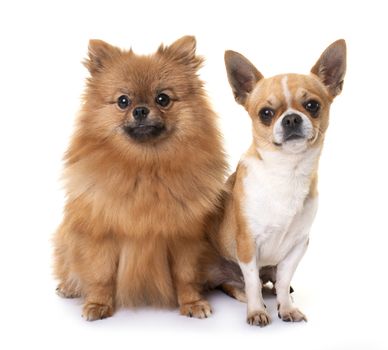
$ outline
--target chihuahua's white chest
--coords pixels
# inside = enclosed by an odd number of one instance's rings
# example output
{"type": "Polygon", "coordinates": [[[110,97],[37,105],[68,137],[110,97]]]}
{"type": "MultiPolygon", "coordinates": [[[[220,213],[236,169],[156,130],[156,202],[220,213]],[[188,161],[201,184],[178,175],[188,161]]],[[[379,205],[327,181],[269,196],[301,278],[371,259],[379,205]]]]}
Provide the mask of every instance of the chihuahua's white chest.
{"type": "Polygon", "coordinates": [[[258,251],[258,257],[260,266],[271,265],[277,265],[292,248],[298,242],[306,236],[316,210],[316,200],[307,199],[310,189],[311,175],[316,166],[320,151],[319,149],[310,149],[302,154],[284,154],[280,152],[261,152],[263,160],[255,157],[243,157],[242,162],[246,167],[247,173],[243,181],[244,192],[243,199],[243,214],[247,222],[249,229],[255,240],[258,251]]]}

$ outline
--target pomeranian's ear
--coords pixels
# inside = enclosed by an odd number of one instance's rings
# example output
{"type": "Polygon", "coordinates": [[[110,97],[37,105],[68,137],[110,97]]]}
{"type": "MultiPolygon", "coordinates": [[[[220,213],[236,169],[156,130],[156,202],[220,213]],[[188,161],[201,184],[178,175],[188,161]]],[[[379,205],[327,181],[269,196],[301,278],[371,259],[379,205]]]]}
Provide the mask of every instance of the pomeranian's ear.
{"type": "Polygon", "coordinates": [[[264,77],[247,58],[235,51],[229,50],[225,52],[225,63],[227,72],[228,80],[230,84],[236,101],[240,104],[244,106],[247,98],[249,94],[253,89],[258,81],[264,77]]]}
{"type": "Polygon", "coordinates": [[[89,41],[88,52],[88,58],[84,60],[83,64],[85,65],[92,75],[102,70],[107,63],[116,55],[120,53],[120,49],[117,48],[101,40],[93,39],[89,41]]]}
{"type": "Polygon", "coordinates": [[[316,63],[311,70],[311,73],[316,74],[322,82],[328,89],[330,94],[334,97],[341,93],[343,85],[344,78],[346,70],[346,44],[345,40],[341,39],[331,44],[322,54],[319,59],[316,63]]]}
{"type": "Polygon", "coordinates": [[[200,68],[204,60],[201,56],[196,56],[196,40],[194,36],[184,36],[168,46],[161,45],[158,50],[158,53],[164,56],[174,60],[178,62],[188,66],[196,70],[200,68]]]}

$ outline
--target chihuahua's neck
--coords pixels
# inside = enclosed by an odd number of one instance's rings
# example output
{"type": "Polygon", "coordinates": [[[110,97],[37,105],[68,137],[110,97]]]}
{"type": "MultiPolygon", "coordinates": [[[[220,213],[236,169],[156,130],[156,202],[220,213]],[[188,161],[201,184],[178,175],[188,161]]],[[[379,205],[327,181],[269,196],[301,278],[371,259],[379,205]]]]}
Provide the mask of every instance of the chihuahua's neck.
{"type": "Polygon", "coordinates": [[[244,155],[244,159],[256,160],[260,169],[268,174],[272,174],[274,176],[291,176],[296,177],[301,176],[312,177],[312,175],[316,173],[321,151],[321,147],[310,147],[303,151],[298,153],[289,153],[282,150],[264,150],[252,145],[244,155]]]}

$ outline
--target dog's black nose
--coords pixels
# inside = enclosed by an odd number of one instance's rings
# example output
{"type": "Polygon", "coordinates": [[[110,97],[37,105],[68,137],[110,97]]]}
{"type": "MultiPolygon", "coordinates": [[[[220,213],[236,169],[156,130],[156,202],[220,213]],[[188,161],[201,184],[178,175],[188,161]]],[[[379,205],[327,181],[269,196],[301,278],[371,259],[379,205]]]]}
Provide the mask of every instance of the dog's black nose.
{"type": "Polygon", "coordinates": [[[294,114],[289,114],[284,117],[282,121],[282,126],[286,129],[298,129],[302,123],[303,120],[302,119],[300,115],[293,113],[294,114]]]}
{"type": "Polygon", "coordinates": [[[284,136],[284,140],[289,140],[298,139],[304,137],[303,133],[301,128],[303,120],[301,116],[295,113],[293,113],[285,116],[281,122],[281,124],[283,128],[284,136]]]}
{"type": "Polygon", "coordinates": [[[137,107],[133,110],[132,114],[135,120],[139,121],[144,119],[147,118],[148,115],[150,111],[149,110],[147,107],[141,106],[142,107],[137,107]]]}

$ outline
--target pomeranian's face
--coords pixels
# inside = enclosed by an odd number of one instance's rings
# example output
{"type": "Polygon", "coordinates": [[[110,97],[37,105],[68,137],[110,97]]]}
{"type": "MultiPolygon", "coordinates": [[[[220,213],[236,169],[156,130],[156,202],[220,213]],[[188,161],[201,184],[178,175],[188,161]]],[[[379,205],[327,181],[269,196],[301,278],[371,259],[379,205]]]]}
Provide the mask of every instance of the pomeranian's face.
{"type": "Polygon", "coordinates": [[[155,54],[147,56],[139,56],[131,51],[123,51],[100,40],[91,40],[89,46],[89,56],[85,63],[91,74],[89,79],[85,96],[85,103],[81,120],[91,137],[95,140],[103,142],[112,142],[114,146],[124,148],[130,145],[140,147],[158,144],[175,137],[183,137],[194,130],[199,121],[195,120],[196,108],[200,108],[200,100],[202,96],[202,84],[196,73],[203,60],[195,54],[196,43],[194,37],[183,37],[169,46],[160,46],[155,54]]]}

